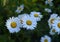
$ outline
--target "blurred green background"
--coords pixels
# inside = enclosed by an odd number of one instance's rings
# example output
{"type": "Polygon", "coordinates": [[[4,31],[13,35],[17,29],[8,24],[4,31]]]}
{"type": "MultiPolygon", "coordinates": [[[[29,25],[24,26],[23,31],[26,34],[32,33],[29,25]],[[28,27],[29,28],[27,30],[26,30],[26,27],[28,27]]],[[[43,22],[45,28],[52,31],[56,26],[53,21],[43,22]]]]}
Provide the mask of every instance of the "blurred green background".
{"type": "Polygon", "coordinates": [[[54,4],[52,7],[48,5],[45,5],[45,0],[0,0],[0,42],[40,42],[40,38],[45,35],[49,35],[51,37],[52,41],[53,42],[60,42],[60,35],[57,35],[51,36],[49,33],[50,30],[47,22],[49,18],[52,13],[56,13],[59,15],[60,15],[60,0],[53,0],[53,4],[54,4]],[[24,9],[21,13],[21,14],[25,13],[29,13],[33,11],[37,11],[42,13],[43,17],[41,21],[38,22],[37,27],[33,30],[27,30],[22,28],[20,32],[12,34],[8,32],[10,31],[7,30],[7,27],[5,26],[7,18],[8,20],[9,18],[10,17],[15,16],[16,17],[20,14],[18,14],[14,11],[18,8],[16,7],[22,5],[20,4],[24,4],[24,9]],[[51,11],[53,12],[50,14],[44,11],[45,8],[49,8],[53,10],[51,11]]]}

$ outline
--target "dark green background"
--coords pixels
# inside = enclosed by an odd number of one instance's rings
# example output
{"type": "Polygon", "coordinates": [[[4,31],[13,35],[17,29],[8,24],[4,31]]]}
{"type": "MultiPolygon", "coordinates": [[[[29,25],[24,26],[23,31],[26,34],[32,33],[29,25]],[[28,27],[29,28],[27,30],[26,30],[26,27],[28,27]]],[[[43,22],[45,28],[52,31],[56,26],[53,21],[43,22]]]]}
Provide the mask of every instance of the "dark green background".
{"type": "Polygon", "coordinates": [[[52,7],[48,5],[45,5],[45,0],[9,0],[7,1],[5,6],[3,6],[3,0],[0,0],[0,42],[40,42],[41,37],[45,35],[47,35],[51,37],[52,41],[53,42],[60,42],[60,35],[56,35],[58,34],[52,36],[49,34],[50,28],[49,30],[48,22],[47,22],[51,14],[53,13],[57,13],[60,17],[60,0],[54,0],[53,3],[54,5],[52,7]],[[10,33],[9,32],[7,29],[6,25],[5,27],[6,23],[6,20],[13,16],[17,17],[19,14],[18,14],[14,11],[18,8],[16,7],[22,5],[20,4],[24,4],[24,9],[21,13],[21,14],[25,13],[29,13],[28,14],[33,11],[37,11],[42,13],[43,17],[41,21],[37,22],[38,23],[36,28],[33,30],[29,30],[21,28],[21,31],[17,33],[12,34],[10,33]],[[45,12],[44,10],[45,8],[49,8],[52,9],[52,13],[50,13],[45,12]]]}

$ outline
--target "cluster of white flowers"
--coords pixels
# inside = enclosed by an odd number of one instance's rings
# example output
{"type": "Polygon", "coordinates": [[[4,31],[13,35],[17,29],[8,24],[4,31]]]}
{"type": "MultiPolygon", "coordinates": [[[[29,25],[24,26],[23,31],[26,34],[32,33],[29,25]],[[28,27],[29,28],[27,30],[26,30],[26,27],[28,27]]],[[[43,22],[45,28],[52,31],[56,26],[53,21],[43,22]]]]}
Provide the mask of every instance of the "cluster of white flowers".
{"type": "MultiPolygon", "coordinates": [[[[17,16],[19,17],[10,17],[6,22],[6,26],[10,33],[12,33],[19,32],[21,28],[24,28],[32,30],[36,28],[37,24],[37,21],[41,21],[41,18],[44,16],[40,14],[42,13],[34,11],[33,11],[29,14],[26,14],[26,13],[19,15],[17,16]]],[[[19,13],[24,9],[24,5],[21,5],[21,6],[17,8],[16,12],[19,13]]]]}
{"type": "Polygon", "coordinates": [[[50,32],[48,32],[52,35],[57,34],[55,33],[60,34],[60,16],[56,15],[58,14],[53,13],[50,17],[48,21],[48,23],[50,28],[50,32]]]}
{"type": "MultiPolygon", "coordinates": [[[[28,29],[33,30],[35,29],[37,25],[37,21],[41,21],[42,17],[43,19],[43,14],[42,16],[41,12],[32,11],[31,13],[30,11],[30,14],[25,13],[17,16],[18,17],[10,17],[6,22],[6,26],[10,33],[16,33],[20,31],[22,27],[23,28],[26,28],[28,31],[28,29]]],[[[55,33],[60,34],[60,16],[56,15],[58,14],[53,13],[50,17],[48,21],[48,24],[50,28],[50,33],[49,31],[50,35],[54,35],[57,34],[55,33]]],[[[43,38],[42,36],[40,41],[43,42],[51,42],[51,38],[48,36],[46,34],[43,38]]],[[[23,4],[21,5],[18,7],[17,6],[17,10],[15,12],[19,13],[17,14],[21,13],[22,10],[23,12],[24,6],[23,4]]],[[[52,1],[54,0],[46,0],[45,3],[50,5],[51,7],[53,5],[52,1]]],[[[51,9],[47,8],[45,8],[45,12],[51,13],[53,11],[51,9]]]]}

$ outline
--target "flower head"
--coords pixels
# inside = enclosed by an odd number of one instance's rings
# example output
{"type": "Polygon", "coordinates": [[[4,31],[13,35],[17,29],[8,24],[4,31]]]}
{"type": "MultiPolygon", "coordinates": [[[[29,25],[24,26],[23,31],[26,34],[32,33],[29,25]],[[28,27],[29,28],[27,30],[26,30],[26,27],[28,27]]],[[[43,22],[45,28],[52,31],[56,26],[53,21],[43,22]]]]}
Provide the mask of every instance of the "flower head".
{"type": "Polygon", "coordinates": [[[54,12],[50,17],[48,21],[48,24],[51,29],[51,27],[52,25],[54,20],[58,17],[58,14],[54,14],[54,12]]]}
{"type": "Polygon", "coordinates": [[[50,6],[54,6],[53,5],[52,1],[54,0],[46,0],[45,3],[45,4],[49,4],[50,6]]]}
{"type": "Polygon", "coordinates": [[[34,18],[35,19],[37,20],[35,21],[40,21],[43,16],[43,14],[42,16],[40,12],[36,12],[34,11],[30,13],[30,16],[34,18]]]}
{"type": "Polygon", "coordinates": [[[52,28],[51,30],[50,28],[50,33],[49,31],[50,35],[55,35],[56,33],[59,34],[58,32],[59,31],[54,28],[52,28]]]}
{"type": "Polygon", "coordinates": [[[23,28],[31,29],[32,30],[36,27],[37,23],[35,19],[34,18],[29,16],[30,15],[26,15],[22,18],[23,22],[23,28]],[[33,19],[34,19],[34,20],[33,21],[33,19]]]}
{"type": "Polygon", "coordinates": [[[43,38],[42,36],[40,41],[43,42],[51,42],[51,38],[49,36],[45,35],[43,38]]]}
{"type": "Polygon", "coordinates": [[[23,4],[18,7],[17,8],[16,12],[19,13],[21,13],[22,10],[23,12],[24,6],[23,4]]]}
{"type": "Polygon", "coordinates": [[[21,25],[18,18],[16,17],[11,17],[13,18],[9,18],[6,23],[6,26],[10,33],[19,32],[20,31],[20,27],[21,25]]]}

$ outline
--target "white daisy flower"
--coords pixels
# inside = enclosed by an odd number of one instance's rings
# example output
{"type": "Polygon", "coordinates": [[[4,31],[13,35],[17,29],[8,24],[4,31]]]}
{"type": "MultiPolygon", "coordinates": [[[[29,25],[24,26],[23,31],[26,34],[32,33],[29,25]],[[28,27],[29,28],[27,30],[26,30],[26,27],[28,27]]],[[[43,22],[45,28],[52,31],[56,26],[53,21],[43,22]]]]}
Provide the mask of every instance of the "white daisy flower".
{"type": "Polygon", "coordinates": [[[45,11],[49,13],[53,12],[50,10],[52,9],[47,8],[45,8],[45,11]]]}
{"type": "Polygon", "coordinates": [[[18,7],[17,8],[16,12],[19,13],[21,13],[22,10],[23,12],[24,6],[23,4],[18,7]]]}
{"type": "Polygon", "coordinates": [[[54,12],[50,17],[48,21],[48,24],[51,29],[51,27],[52,25],[54,20],[58,17],[58,14],[54,14],[54,12]]]}
{"type": "Polygon", "coordinates": [[[52,1],[54,0],[46,0],[45,3],[46,4],[50,4],[48,5],[53,6],[53,2],[52,1]]]}
{"type": "Polygon", "coordinates": [[[40,12],[36,12],[34,11],[30,13],[30,16],[34,18],[35,19],[37,20],[35,21],[40,21],[43,16],[43,14],[42,16],[40,12]]]}
{"type": "Polygon", "coordinates": [[[55,24],[52,24],[52,27],[56,29],[57,30],[58,30],[59,35],[60,33],[60,19],[58,17],[56,20],[55,19],[53,23],[55,24]]]}
{"type": "Polygon", "coordinates": [[[43,42],[51,42],[51,38],[49,36],[45,35],[43,38],[42,36],[40,41],[43,42]]]}
{"type": "Polygon", "coordinates": [[[21,25],[18,18],[16,17],[11,17],[13,18],[9,18],[6,23],[6,26],[10,33],[20,32],[18,31],[20,31],[20,27],[21,25]]]}
{"type": "Polygon", "coordinates": [[[54,28],[52,28],[51,30],[50,28],[50,33],[49,31],[50,35],[55,35],[56,33],[60,34],[57,32],[59,31],[54,28]]]}
{"type": "Polygon", "coordinates": [[[23,22],[23,28],[26,28],[32,30],[36,27],[37,23],[35,19],[34,18],[29,16],[30,15],[26,15],[22,18],[23,22]]]}
{"type": "Polygon", "coordinates": [[[21,24],[23,24],[23,20],[22,17],[23,19],[25,15],[29,15],[27,14],[20,14],[22,15],[18,15],[18,17],[20,21],[21,24]]]}

